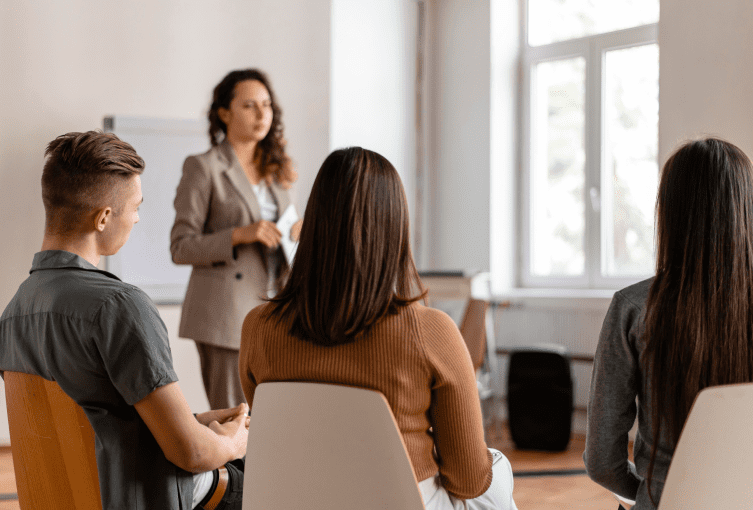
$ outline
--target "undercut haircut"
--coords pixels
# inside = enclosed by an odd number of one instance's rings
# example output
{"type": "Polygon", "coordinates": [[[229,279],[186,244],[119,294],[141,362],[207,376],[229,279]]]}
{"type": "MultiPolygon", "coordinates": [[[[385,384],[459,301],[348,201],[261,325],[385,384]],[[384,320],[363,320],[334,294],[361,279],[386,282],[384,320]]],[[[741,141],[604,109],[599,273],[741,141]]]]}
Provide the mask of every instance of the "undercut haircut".
{"type": "Polygon", "coordinates": [[[48,144],[45,153],[46,159],[42,176],[42,196],[46,215],[46,232],[54,234],[64,234],[75,230],[88,213],[103,207],[112,207],[115,214],[119,214],[124,206],[123,199],[120,195],[124,187],[128,185],[133,176],[142,174],[144,169],[144,161],[130,144],[121,140],[114,134],[95,131],[73,132],[59,136],[48,144]]]}

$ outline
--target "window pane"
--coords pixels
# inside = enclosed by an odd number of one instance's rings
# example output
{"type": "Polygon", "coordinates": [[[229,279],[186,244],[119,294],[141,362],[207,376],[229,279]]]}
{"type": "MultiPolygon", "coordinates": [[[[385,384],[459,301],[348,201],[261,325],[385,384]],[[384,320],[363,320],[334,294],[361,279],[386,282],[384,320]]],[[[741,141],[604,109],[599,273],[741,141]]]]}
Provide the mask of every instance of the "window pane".
{"type": "Polygon", "coordinates": [[[602,210],[602,273],[607,276],[647,275],[653,273],[654,257],[653,228],[655,203],[658,180],[658,88],[659,50],[656,44],[606,52],[605,62],[605,85],[604,140],[602,180],[604,202],[602,210]]]}
{"type": "Polygon", "coordinates": [[[534,66],[532,74],[531,147],[531,274],[538,276],[570,276],[583,274],[585,261],[584,244],[585,218],[584,213],[585,161],[584,134],[585,106],[585,58],[579,57],[571,59],[540,63],[534,66]]]}
{"type": "Polygon", "coordinates": [[[531,47],[580,37],[608,32],[658,22],[659,18],[659,0],[528,0],[529,21],[528,26],[528,37],[531,47]]]}

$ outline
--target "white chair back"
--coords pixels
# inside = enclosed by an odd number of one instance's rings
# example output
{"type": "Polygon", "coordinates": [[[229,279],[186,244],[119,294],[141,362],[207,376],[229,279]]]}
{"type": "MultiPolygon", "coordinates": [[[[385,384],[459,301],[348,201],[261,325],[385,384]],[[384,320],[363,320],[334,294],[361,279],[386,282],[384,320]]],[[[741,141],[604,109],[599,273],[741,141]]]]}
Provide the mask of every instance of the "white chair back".
{"type": "Polygon", "coordinates": [[[709,387],[698,394],[684,427],[673,456],[659,505],[659,510],[686,510],[718,508],[728,510],[753,508],[753,435],[750,428],[753,423],[753,383],[709,387]]]}
{"type": "Polygon", "coordinates": [[[401,436],[387,401],[381,393],[366,389],[327,384],[294,382],[262,383],[257,387],[252,406],[245,472],[243,510],[286,510],[302,508],[309,510],[387,510],[424,510],[423,501],[401,436]]]}

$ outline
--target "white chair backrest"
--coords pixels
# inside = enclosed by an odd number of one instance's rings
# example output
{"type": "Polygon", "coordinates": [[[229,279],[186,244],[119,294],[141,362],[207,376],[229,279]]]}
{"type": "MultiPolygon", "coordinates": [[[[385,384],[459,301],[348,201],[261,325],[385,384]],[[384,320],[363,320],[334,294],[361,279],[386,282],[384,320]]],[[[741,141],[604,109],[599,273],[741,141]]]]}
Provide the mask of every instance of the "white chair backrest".
{"type": "Polygon", "coordinates": [[[659,510],[686,510],[715,508],[728,510],[753,508],[753,435],[750,430],[753,423],[753,383],[709,387],[698,394],[684,427],[674,453],[659,505],[659,510]]]}
{"type": "Polygon", "coordinates": [[[366,389],[326,384],[294,382],[262,383],[257,387],[252,406],[244,481],[243,510],[284,510],[297,509],[318,510],[359,509],[424,510],[423,501],[402,439],[387,401],[381,393],[366,389]]]}

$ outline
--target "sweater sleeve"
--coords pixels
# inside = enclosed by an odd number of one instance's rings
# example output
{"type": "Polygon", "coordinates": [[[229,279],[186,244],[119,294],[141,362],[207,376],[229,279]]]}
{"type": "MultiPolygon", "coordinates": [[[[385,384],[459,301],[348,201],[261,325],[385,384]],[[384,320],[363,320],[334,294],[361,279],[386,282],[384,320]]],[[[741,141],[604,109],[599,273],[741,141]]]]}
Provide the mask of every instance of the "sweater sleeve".
{"type": "Polygon", "coordinates": [[[638,359],[630,340],[631,333],[638,324],[641,308],[628,300],[622,293],[618,292],[612,301],[604,321],[599,339],[594,362],[588,407],[586,445],[583,457],[588,474],[594,481],[618,495],[634,500],[641,480],[633,463],[628,460],[629,431],[633,426],[637,412],[636,401],[638,390],[638,359]]]}
{"type": "Polygon", "coordinates": [[[475,376],[468,350],[458,329],[450,317],[441,311],[425,308],[421,313],[419,336],[433,378],[430,411],[430,418],[433,430],[441,483],[448,492],[459,499],[471,499],[484,493],[492,482],[492,457],[485,444],[482,418],[475,376]]]}
{"type": "Polygon", "coordinates": [[[232,239],[233,227],[211,233],[204,233],[204,228],[209,214],[212,189],[212,181],[208,171],[197,157],[189,156],[184,163],[182,177],[177,188],[174,203],[176,214],[170,237],[170,248],[173,262],[177,264],[189,264],[198,266],[231,261],[234,257],[232,239]]]}
{"type": "Polygon", "coordinates": [[[258,320],[261,307],[256,307],[247,314],[242,326],[240,351],[239,352],[239,373],[243,392],[250,409],[252,408],[255,391],[257,386],[257,382],[252,370],[253,354],[255,350],[256,337],[254,333],[258,332],[258,320]]]}

